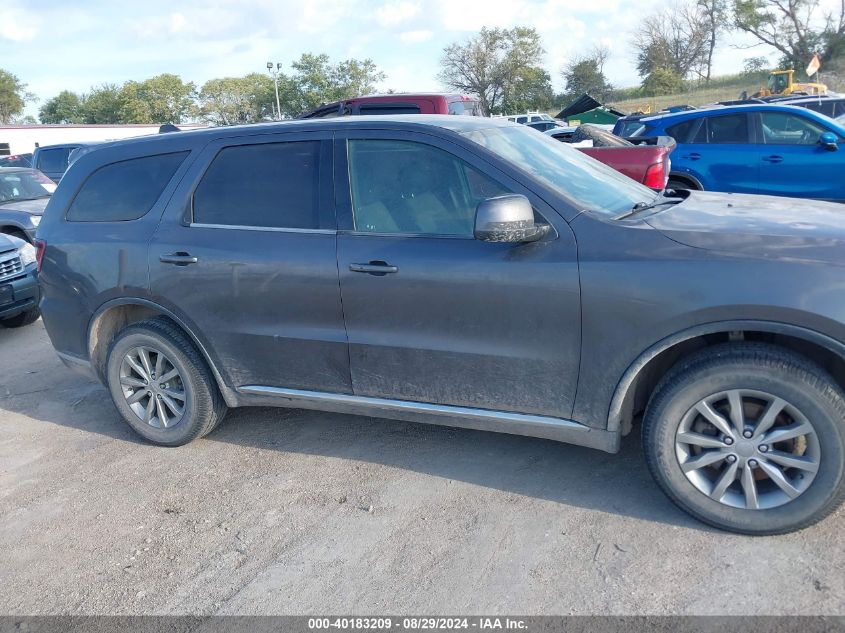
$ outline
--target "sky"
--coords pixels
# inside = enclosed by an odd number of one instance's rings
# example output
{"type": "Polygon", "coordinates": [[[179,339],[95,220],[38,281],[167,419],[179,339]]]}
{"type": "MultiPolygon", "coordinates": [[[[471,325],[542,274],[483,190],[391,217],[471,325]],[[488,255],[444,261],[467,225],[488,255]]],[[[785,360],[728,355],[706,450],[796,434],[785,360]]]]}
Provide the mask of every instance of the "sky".
{"type": "MultiPolygon", "coordinates": [[[[588,51],[596,42],[606,45],[612,54],[604,70],[613,85],[623,87],[638,85],[629,35],[645,11],[671,4],[672,0],[653,0],[647,3],[628,0],[338,0],[318,3],[311,0],[150,0],[127,2],[123,0],[4,0],[0,6],[0,67],[17,75],[40,100],[28,106],[26,113],[35,115],[40,104],[64,89],[84,92],[94,85],[144,79],[167,71],[199,85],[211,78],[266,71],[266,61],[282,62],[282,72],[290,71],[290,62],[305,52],[329,54],[333,61],[349,58],[371,58],[387,76],[379,90],[432,91],[443,90],[436,77],[442,49],[454,41],[464,41],[483,27],[532,26],[540,32],[546,52],[542,65],[550,72],[556,91],[564,88],[559,72],[568,59],[588,51]]],[[[767,54],[773,63],[778,57],[767,48],[737,49],[735,45],[750,43],[734,34],[721,47],[715,59],[715,74],[739,72],[744,58],[767,54]]]]}

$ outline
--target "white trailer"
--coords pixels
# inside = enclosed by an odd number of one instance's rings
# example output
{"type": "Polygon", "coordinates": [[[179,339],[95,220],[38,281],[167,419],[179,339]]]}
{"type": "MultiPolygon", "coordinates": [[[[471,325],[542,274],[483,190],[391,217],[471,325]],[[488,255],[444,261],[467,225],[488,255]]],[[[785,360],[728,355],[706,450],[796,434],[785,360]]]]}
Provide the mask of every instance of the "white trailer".
{"type": "MultiPolygon", "coordinates": [[[[16,125],[0,126],[0,156],[30,153],[38,146],[78,142],[102,142],[158,133],[160,125],[133,124],[117,125],[89,125],[79,124],[57,125],[47,124],[45,125],[16,125]]],[[[177,127],[186,130],[207,127],[202,124],[181,124],[177,127]]]]}

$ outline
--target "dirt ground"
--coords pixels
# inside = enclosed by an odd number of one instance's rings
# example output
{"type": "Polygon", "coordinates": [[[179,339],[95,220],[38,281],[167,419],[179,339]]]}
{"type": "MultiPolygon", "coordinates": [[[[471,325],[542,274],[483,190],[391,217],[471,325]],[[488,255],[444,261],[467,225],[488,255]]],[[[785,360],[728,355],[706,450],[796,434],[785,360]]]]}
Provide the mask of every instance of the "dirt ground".
{"type": "Polygon", "coordinates": [[[231,411],[226,423],[207,438],[178,449],[157,448],[141,442],[119,418],[104,387],[66,369],[55,356],[40,321],[20,330],[0,331],[0,614],[481,614],[845,614],[845,559],[843,511],[805,532],[769,539],[720,534],[676,510],[649,479],[636,438],[628,438],[621,454],[612,455],[544,440],[297,410],[247,409],[231,411]]]}

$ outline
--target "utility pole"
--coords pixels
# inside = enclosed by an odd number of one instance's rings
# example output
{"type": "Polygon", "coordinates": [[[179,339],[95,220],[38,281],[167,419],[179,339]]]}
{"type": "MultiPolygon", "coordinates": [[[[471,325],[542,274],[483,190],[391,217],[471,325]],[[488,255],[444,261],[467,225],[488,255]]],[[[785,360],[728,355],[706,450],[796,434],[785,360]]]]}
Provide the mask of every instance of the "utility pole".
{"type": "Polygon", "coordinates": [[[268,61],[266,65],[269,73],[270,73],[274,80],[276,108],[276,115],[275,113],[276,120],[281,120],[282,117],[281,112],[279,92],[278,82],[278,78],[282,64],[277,62],[274,69],[274,63],[268,61]]]}

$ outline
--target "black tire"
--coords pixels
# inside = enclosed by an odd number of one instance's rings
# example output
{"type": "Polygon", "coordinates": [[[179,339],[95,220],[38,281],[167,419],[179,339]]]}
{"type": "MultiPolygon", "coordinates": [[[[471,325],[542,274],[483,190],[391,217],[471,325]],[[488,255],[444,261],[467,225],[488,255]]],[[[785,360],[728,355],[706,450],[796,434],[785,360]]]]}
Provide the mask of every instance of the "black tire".
{"type": "MultiPolygon", "coordinates": [[[[644,451],[650,473],[670,499],[682,509],[706,523],[719,528],[750,535],[774,535],[802,529],[819,521],[837,509],[845,499],[845,396],[832,378],[821,368],[800,355],[776,346],[760,343],[738,343],[715,346],[702,351],[681,362],[662,379],[649,402],[643,422],[644,451]],[[817,451],[817,472],[806,475],[810,482],[797,496],[779,505],[757,510],[724,504],[724,494],[715,500],[695,485],[682,469],[680,456],[676,451],[676,435],[683,420],[698,415],[693,408],[703,399],[732,390],[748,390],[742,393],[762,392],[784,401],[810,423],[816,439],[811,440],[817,451]]],[[[779,494],[774,481],[766,481],[764,471],[751,476],[755,495],[760,485],[779,494]]],[[[743,470],[739,470],[728,492],[735,499],[744,493],[743,470]]],[[[743,440],[735,445],[737,454],[762,440],[743,440]]],[[[731,459],[745,463],[754,458],[746,453],[744,457],[734,455],[731,459]]],[[[804,471],[783,469],[804,481],[804,471]]],[[[728,469],[734,462],[721,462],[716,466],[704,467],[728,469]]],[[[731,451],[720,447],[699,450],[731,451]]],[[[730,414],[725,412],[722,417],[727,420],[730,414]]],[[[775,453],[775,444],[768,451],[775,453]]]]}
{"type": "Polygon", "coordinates": [[[0,319],[0,324],[9,328],[17,328],[32,324],[40,318],[40,309],[36,308],[21,313],[15,316],[2,319],[0,319]]]}
{"type": "Polygon", "coordinates": [[[106,362],[106,381],[116,407],[132,429],[152,443],[164,446],[178,446],[186,444],[211,432],[222,420],[226,413],[227,408],[210,369],[202,356],[183,332],[168,319],[159,317],[133,324],[127,327],[116,336],[110,347],[106,362]],[[128,353],[140,347],[163,354],[172,367],[178,370],[178,377],[184,398],[183,413],[174,425],[166,428],[157,428],[138,416],[127,401],[121,381],[121,368],[128,353]]]}
{"type": "Polygon", "coordinates": [[[673,190],[699,190],[699,188],[688,183],[675,179],[670,178],[667,183],[666,188],[673,190]]]}

